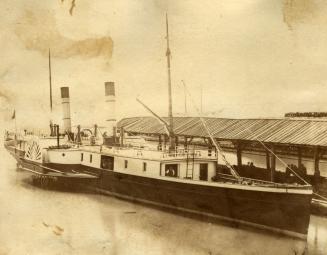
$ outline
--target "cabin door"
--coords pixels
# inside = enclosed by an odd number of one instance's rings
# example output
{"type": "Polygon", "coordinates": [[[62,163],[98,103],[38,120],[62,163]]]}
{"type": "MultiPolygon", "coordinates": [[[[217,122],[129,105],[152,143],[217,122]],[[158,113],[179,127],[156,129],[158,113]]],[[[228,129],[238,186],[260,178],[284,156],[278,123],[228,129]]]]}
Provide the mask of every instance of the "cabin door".
{"type": "Polygon", "coordinates": [[[165,167],[165,176],[176,177],[178,177],[178,164],[166,164],[165,167]]]}
{"type": "Polygon", "coordinates": [[[208,164],[200,164],[200,174],[199,179],[203,181],[207,181],[208,179],[208,164]]]}
{"type": "Polygon", "coordinates": [[[109,156],[101,155],[101,168],[104,169],[110,170],[114,170],[114,157],[109,156]]]}

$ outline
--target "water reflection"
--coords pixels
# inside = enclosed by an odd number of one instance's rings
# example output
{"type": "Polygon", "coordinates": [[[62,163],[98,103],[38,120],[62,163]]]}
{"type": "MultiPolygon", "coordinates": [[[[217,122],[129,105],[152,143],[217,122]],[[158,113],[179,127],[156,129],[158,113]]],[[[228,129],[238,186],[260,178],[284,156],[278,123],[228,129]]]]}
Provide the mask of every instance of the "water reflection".
{"type": "Polygon", "coordinates": [[[311,216],[310,221],[309,231],[308,238],[308,254],[320,254],[322,255],[327,254],[327,218],[325,217],[311,216]]]}
{"type": "Polygon", "coordinates": [[[2,148],[0,152],[3,159],[0,169],[0,202],[1,206],[0,215],[0,254],[243,254],[326,254],[327,248],[327,218],[312,216],[307,242],[283,236],[275,235],[265,232],[232,227],[224,224],[215,224],[183,216],[106,196],[95,194],[61,192],[41,189],[24,182],[25,173],[15,171],[15,162],[2,148]]]}

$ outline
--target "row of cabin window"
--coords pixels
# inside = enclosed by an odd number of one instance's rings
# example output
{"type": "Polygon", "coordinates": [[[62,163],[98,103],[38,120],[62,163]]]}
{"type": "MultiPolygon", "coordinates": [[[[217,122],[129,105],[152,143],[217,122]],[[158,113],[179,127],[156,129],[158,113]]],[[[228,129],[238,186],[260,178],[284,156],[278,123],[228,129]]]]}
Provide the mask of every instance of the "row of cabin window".
{"type": "MultiPolygon", "coordinates": [[[[145,162],[143,162],[143,171],[146,171],[147,169],[147,163],[145,162]]],[[[129,168],[128,167],[128,160],[125,160],[124,163],[125,169],[129,168]]],[[[81,161],[85,160],[84,159],[84,155],[85,154],[81,153],[81,161]]],[[[92,163],[92,154],[90,154],[90,163],[92,163]]]]}
{"type": "MultiPolygon", "coordinates": [[[[143,171],[145,172],[147,169],[147,163],[145,162],[143,162],[143,171]]],[[[127,169],[128,167],[128,160],[124,160],[124,168],[127,169]]]]}
{"type": "MultiPolygon", "coordinates": [[[[93,156],[91,153],[89,158],[90,164],[91,162],[92,164],[93,156]]],[[[85,160],[84,159],[84,155],[85,154],[81,153],[81,161],[85,160]]]]}
{"type": "MultiPolygon", "coordinates": [[[[165,176],[176,177],[178,177],[178,164],[166,164],[165,167],[165,173],[164,171],[165,176]]],[[[147,169],[147,163],[145,162],[143,162],[143,171],[145,172],[147,169]]],[[[124,160],[124,166],[126,170],[128,167],[128,160],[124,160]]]]}
{"type": "MultiPolygon", "coordinates": [[[[178,165],[176,164],[168,164],[166,165],[165,166],[165,176],[176,177],[178,177],[178,165]]],[[[203,179],[207,179],[207,173],[208,165],[206,164],[200,164],[200,172],[202,172],[201,170],[203,169],[201,169],[203,166],[206,173],[203,179]]],[[[147,163],[145,162],[143,162],[143,171],[145,172],[147,169],[147,163]]],[[[124,166],[126,170],[128,167],[128,160],[124,160],[124,166]]],[[[81,161],[83,161],[84,155],[85,154],[81,153],[81,161]]],[[[90,158],[89,160],[91,164],[92,162],[92,154],[90,154],[90,158]]],[[[200,175],[200,179],[202,179],[201,177],[200,175]]]]}
{"type": "MultiPolygon", "coordinates": [[[[147,169],[147,163],[145,162],[143,162],[143,171],[146,171],[147,169]]],[[[124,161],[125,169],[129,168],[128,167],[128,160],[126,160],[124,161]]],[[[84,159],[84,155],[85,154],[81,153],[81,161],[85,160],[84,159]]],[[[90,154],[90,158],[89,160],[91,164],[92,162],[92,154],[90,154]]]]}
{"type": "MultiPolygon", "coordinates": [[[[166,164],[165,167],[165,173],[164,171],[165,176],[176,177],[178,177],[178,164],[166,164]]],[[[143,171],[145,172],[147,169],[147,163],[145,162],[143,162],[143,171]]],[[[126,170],[128,167],[128,160],[124,160],[124,166],[126,170]]]]}

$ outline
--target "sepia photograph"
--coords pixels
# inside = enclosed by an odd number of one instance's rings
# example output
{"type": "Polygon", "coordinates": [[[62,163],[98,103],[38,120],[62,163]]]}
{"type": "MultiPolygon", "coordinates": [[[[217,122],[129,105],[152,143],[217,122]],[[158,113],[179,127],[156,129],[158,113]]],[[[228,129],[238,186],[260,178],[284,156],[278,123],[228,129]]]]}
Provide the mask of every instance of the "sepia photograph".
{"type": "Polygon", "coordinates": [[[0,8],[0,154],[0,255],[144,255],[178,254],[197,255],[325,255],[327,251],[327,0],[221,0],[217,1],[127,0],[45,0],[1,0],[0,8]]]}

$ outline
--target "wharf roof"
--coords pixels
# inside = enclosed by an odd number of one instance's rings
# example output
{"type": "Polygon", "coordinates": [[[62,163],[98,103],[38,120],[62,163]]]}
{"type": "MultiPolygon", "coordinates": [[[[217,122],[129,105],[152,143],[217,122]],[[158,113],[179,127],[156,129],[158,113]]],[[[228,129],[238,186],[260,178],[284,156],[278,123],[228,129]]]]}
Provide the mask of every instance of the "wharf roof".
{"type": "MultiPolygon", "coordinates": [[[[291,119],[287,118],[277,119],[266,119],[262,118],[252,119],[239,119],[219,118],[205,117],[204,119],[213,137],[219,140],[234,141],[260,141],[266,143],[311,146],[316,146],[327,147],[327,120],[317,119],[291,119]]],[[[150,135],[161,135],[166,134],[163,124],[156,117],[133,117],[131,118],[124,118],[118,122],[118,127],[124,127],[125,132],[150,135]]],[[[209,137],[199,117],[174,117],[173,120],[174,133],[179,136],[198,137],[209,137]]],[[[168,122],[168,117],[163,119],[168,122]]]]}

